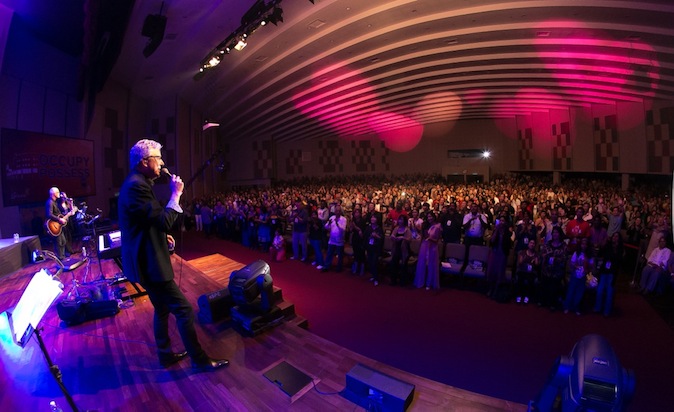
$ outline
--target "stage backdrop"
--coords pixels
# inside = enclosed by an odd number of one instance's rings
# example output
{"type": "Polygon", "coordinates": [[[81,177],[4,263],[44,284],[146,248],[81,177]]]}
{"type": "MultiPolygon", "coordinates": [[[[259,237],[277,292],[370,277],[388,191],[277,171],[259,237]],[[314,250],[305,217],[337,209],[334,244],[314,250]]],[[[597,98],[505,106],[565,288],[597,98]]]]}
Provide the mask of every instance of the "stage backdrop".
{"type": "Polygon", "coordinates": [[[0,153],[3,201],[5,207],[47,201],[49,187],[56,186],[72,198],[78,198],[95,195],[94,160],[94,141],[63,137],[3,128],[1,132],[0,153]]]}

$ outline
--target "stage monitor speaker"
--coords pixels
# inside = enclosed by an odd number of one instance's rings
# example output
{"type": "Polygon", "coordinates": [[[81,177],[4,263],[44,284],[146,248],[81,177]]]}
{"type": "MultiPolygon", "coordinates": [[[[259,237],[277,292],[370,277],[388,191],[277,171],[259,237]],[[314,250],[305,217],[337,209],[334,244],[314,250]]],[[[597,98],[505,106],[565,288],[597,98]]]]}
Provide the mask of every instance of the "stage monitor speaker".
{"type": "Polygon", "coordinates": [[[346,398],[360,406],[369,410],[394,411],[405,411],[410,405],[413,399],[415,386],[369,368],[363,365],[358,364],[349,371],[346,376],[346,387],[342,394],[346,398]]]}
{"type": "Polygon", "coordinates": [[[198,299],[199,315],[198,313],[199,320],[203,323],[214,323],[225,319],[229,317],[231,308],[234,306],[234,302],[231,296],[228,288],[224,288],[201,296],[198,299]]]}

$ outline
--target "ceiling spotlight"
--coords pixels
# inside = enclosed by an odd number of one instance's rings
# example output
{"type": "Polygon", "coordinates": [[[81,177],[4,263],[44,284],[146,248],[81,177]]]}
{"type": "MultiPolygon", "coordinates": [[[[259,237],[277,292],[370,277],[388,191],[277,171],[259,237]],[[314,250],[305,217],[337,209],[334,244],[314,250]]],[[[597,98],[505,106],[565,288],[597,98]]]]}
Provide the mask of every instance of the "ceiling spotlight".
{"type": "Polygon", "coordinates": [[[486,159],[490,158],[491,156],[491,152],[488,150],[484,150],[482,154],[482,157],[486,159]]]}
{"type": "Polygon", "coordinates": [[[234,47],[235,50],[240,51],[247,46],[247,44],[244,40],[243,38],[238,41],[238,42],[234,47]]]}
{"type": "Polygon", "coordinates": [[[214,67],[218,65],[220,62],[220,58],[217,56],[213,56],[209,61],[208,63],[210,67],[214,67]]]}

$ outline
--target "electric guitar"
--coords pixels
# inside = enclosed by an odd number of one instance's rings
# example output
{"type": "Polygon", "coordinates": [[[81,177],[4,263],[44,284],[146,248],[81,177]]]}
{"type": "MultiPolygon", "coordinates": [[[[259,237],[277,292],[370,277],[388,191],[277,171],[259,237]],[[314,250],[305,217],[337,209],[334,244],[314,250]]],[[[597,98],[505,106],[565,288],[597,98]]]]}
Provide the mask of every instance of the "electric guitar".
{"type": "Polygon", "coordinates": [[[56,237],[60,235],[62,231],[63,226],[67,225],[69,217],[74,215],[79,209],[75,206],[73,206],[73,209],[68,212],[68,213],[64,215],[60,215],[59,217],[65,219],[66,222],[62,224],[57,220],[47,219],[45,222],[45,227],[47,232],[52,236],[56,237]]]}

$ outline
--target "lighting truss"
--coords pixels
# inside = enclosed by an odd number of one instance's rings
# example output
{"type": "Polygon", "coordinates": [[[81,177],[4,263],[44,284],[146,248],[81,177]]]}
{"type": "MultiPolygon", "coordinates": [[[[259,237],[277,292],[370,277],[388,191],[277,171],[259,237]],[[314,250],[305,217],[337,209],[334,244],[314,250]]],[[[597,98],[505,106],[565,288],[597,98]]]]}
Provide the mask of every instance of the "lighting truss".
{"type": "Polygon", "coordinates": [[[224,56],[228,54],[233,50],[240,51],[247,45],[249,37],[259,28],[269,23],[276,25],[280,22],[283,22],[283,11],[280,6],[282,0],[271,0],[267,3],[266,0],[257,0],[255,4],[241,17],[241,24],[235,31],[230,34],[200,62],[199,72],[195,76],[195,80],[200,79],[206,71],[218,65],[224,56]]]}

